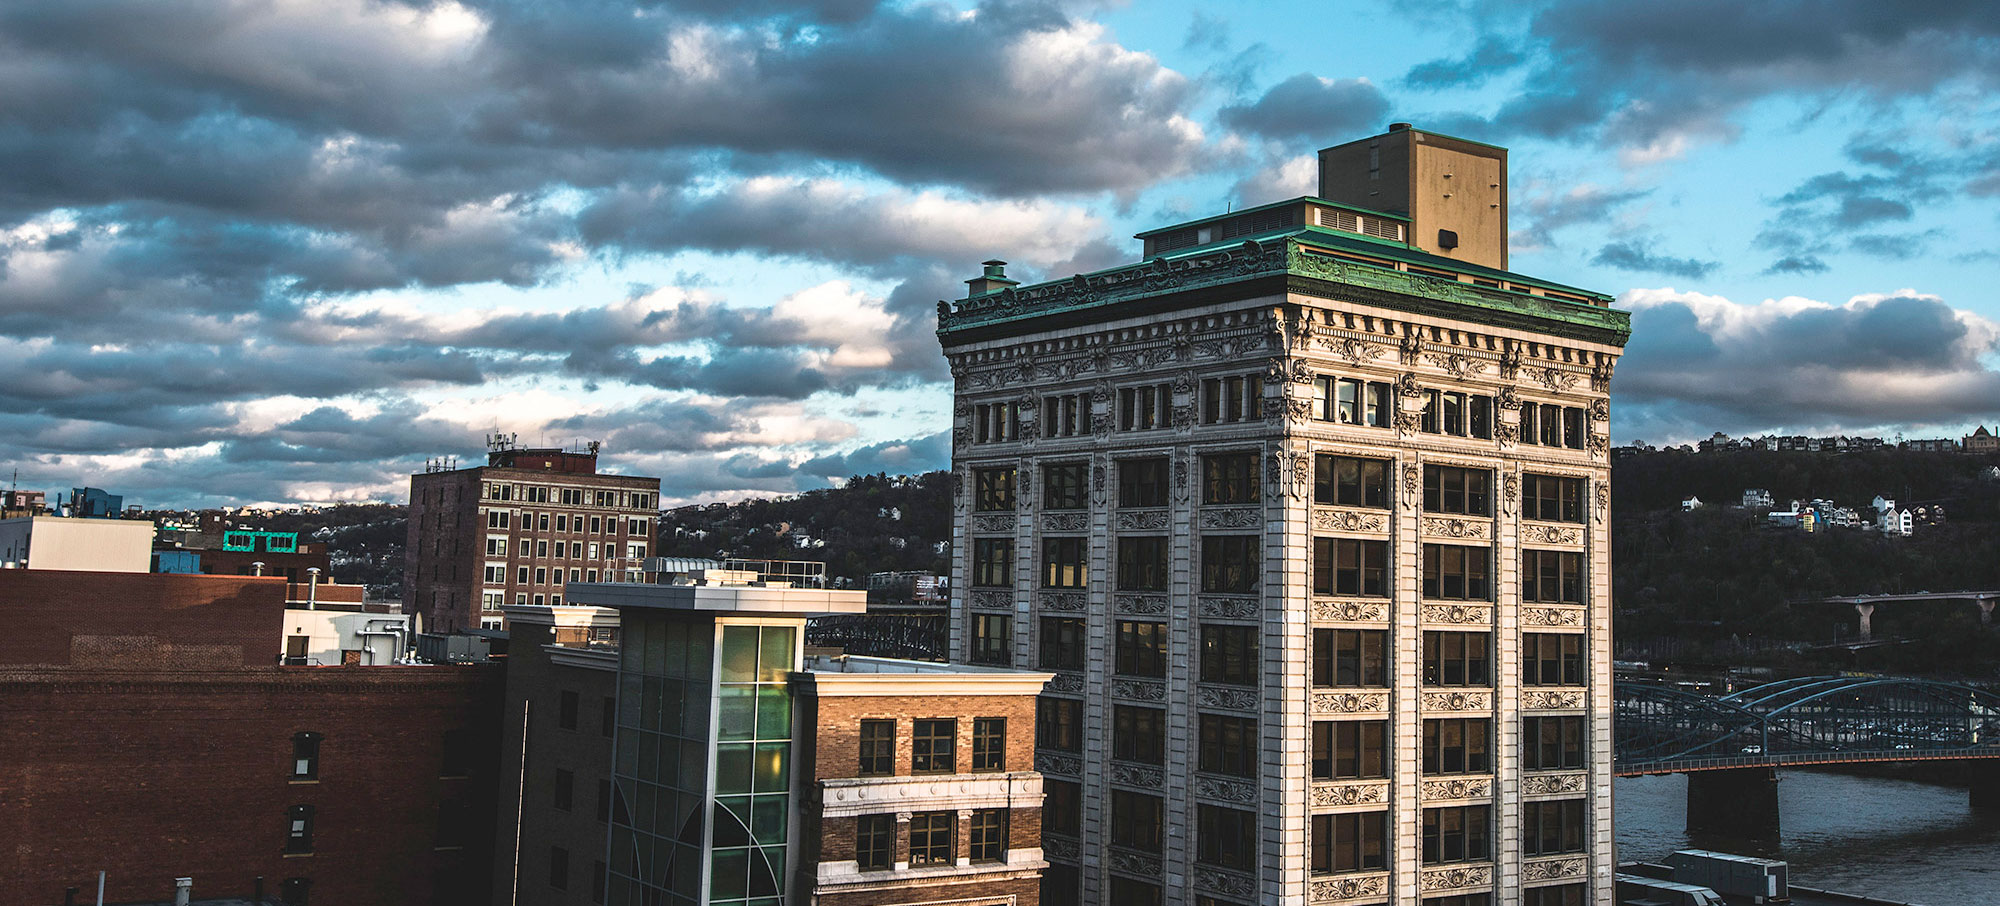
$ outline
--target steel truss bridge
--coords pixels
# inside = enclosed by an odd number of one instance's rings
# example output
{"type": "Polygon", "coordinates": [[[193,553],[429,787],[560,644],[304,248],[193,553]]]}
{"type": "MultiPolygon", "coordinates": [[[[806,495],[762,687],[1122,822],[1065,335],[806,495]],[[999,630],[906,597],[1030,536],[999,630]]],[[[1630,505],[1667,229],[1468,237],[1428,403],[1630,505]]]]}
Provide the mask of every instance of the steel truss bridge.
{"type": "Polygon", "coordinates": [[[1614,772],[1619,776],[1834,763],[2000,758],[2000,694],[1961,684],[1895,677],[1819,676],[1771,682],[1719,697],[1688,692],[1671,686],[1632,681],[1615,683],[1614,772]]]}

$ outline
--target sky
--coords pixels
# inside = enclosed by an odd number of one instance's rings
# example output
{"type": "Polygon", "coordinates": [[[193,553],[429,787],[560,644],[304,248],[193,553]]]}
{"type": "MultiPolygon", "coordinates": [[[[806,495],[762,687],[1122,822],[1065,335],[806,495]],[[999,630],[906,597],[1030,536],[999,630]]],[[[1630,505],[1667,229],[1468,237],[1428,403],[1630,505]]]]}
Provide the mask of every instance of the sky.
{"type": "Polygon", "coordinates": [[[99,485],[152,508],[401,499],[431,456],[478,463],[492,431],[534,446],[602,441],[606,469],[661,477],[667,505],[801,492],[860,474],[946,467],[951,384],[934,335],[936,301],[958,297],[988,257],[1030,281],[1136,261],[1135,231],[1314,191],[1313,152],[1405,122],[1510,148],[1513,270],[1616,295],[1635,331],[1614,383],[1613,440],[1674,443],[1722,432],[1958,436],[2000,414],[2000,6],[1987,2],[1650,2],[901,3],[866,0],[602,0],[405,3],[388,0],[15,0],[0,5],[0,464],[31,490],[99,485]]]}

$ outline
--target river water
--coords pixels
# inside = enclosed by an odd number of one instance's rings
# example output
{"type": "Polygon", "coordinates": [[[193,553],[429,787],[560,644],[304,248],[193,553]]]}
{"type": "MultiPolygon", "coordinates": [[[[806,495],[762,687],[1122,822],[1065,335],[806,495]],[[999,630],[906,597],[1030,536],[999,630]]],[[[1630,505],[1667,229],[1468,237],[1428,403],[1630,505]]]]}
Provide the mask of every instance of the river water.
{"type": "Polygon", "coordinates": [[[1689,838],[1685,830],[1687,776],[1673,775],[1620,778],[1615,781],[1618,857],[1620,861],[1656,860],[1677,849],[1693,847],[1764,856],[1789,861],[1791,881],[1806,886],[1932,906],[2000,906],[2000,815],[1971,812],[1965,788],[1802,770],[1780,771],[1781,838],[1775,844],[1689,838]]]}

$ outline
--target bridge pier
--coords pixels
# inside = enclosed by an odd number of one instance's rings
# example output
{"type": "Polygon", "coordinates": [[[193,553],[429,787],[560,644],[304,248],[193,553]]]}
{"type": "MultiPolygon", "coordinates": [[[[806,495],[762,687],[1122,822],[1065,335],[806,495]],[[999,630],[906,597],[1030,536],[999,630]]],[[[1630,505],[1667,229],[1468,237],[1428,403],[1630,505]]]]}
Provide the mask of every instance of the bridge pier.
{"type": "Polygon", "coordinates": [[[1771,766],[1690,772],[1688,776],[1687,805],[1687,830],[1692,835],[1706,835],[1748,840],[1775,839],[1779,836],[1780,824],[1776,769],[1771,766]]]}
{"type": "Polygon", "coordinates": [[[1976,812],[2000,812],[2000,760],[1982,759],[1969,764],[1970,784],[1970,806],[1976,812]]]}
{"type": "Polygon", "coordinates": [[[1872,639],[1872,614],[1876,605],[1858,602],[1854,605],[1859,615],[1859,639],[1864,640],[1872,639]]]}

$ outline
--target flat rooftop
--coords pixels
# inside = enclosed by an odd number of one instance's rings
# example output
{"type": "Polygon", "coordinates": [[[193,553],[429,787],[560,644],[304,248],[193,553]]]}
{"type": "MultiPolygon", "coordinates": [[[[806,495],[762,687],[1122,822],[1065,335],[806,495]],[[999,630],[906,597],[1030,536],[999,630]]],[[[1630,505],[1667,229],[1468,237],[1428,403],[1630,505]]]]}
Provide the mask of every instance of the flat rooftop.
{"type": "Polygon", "coordinates": [[[727,614],[760,614],[802,617],[837,614],[859,614],[867,611],[866,592],[862,590],[837,590],[770,585],[750,585],[607,583],[570,583],[565,592],[569,604],[605,607],[727,614]]]}

